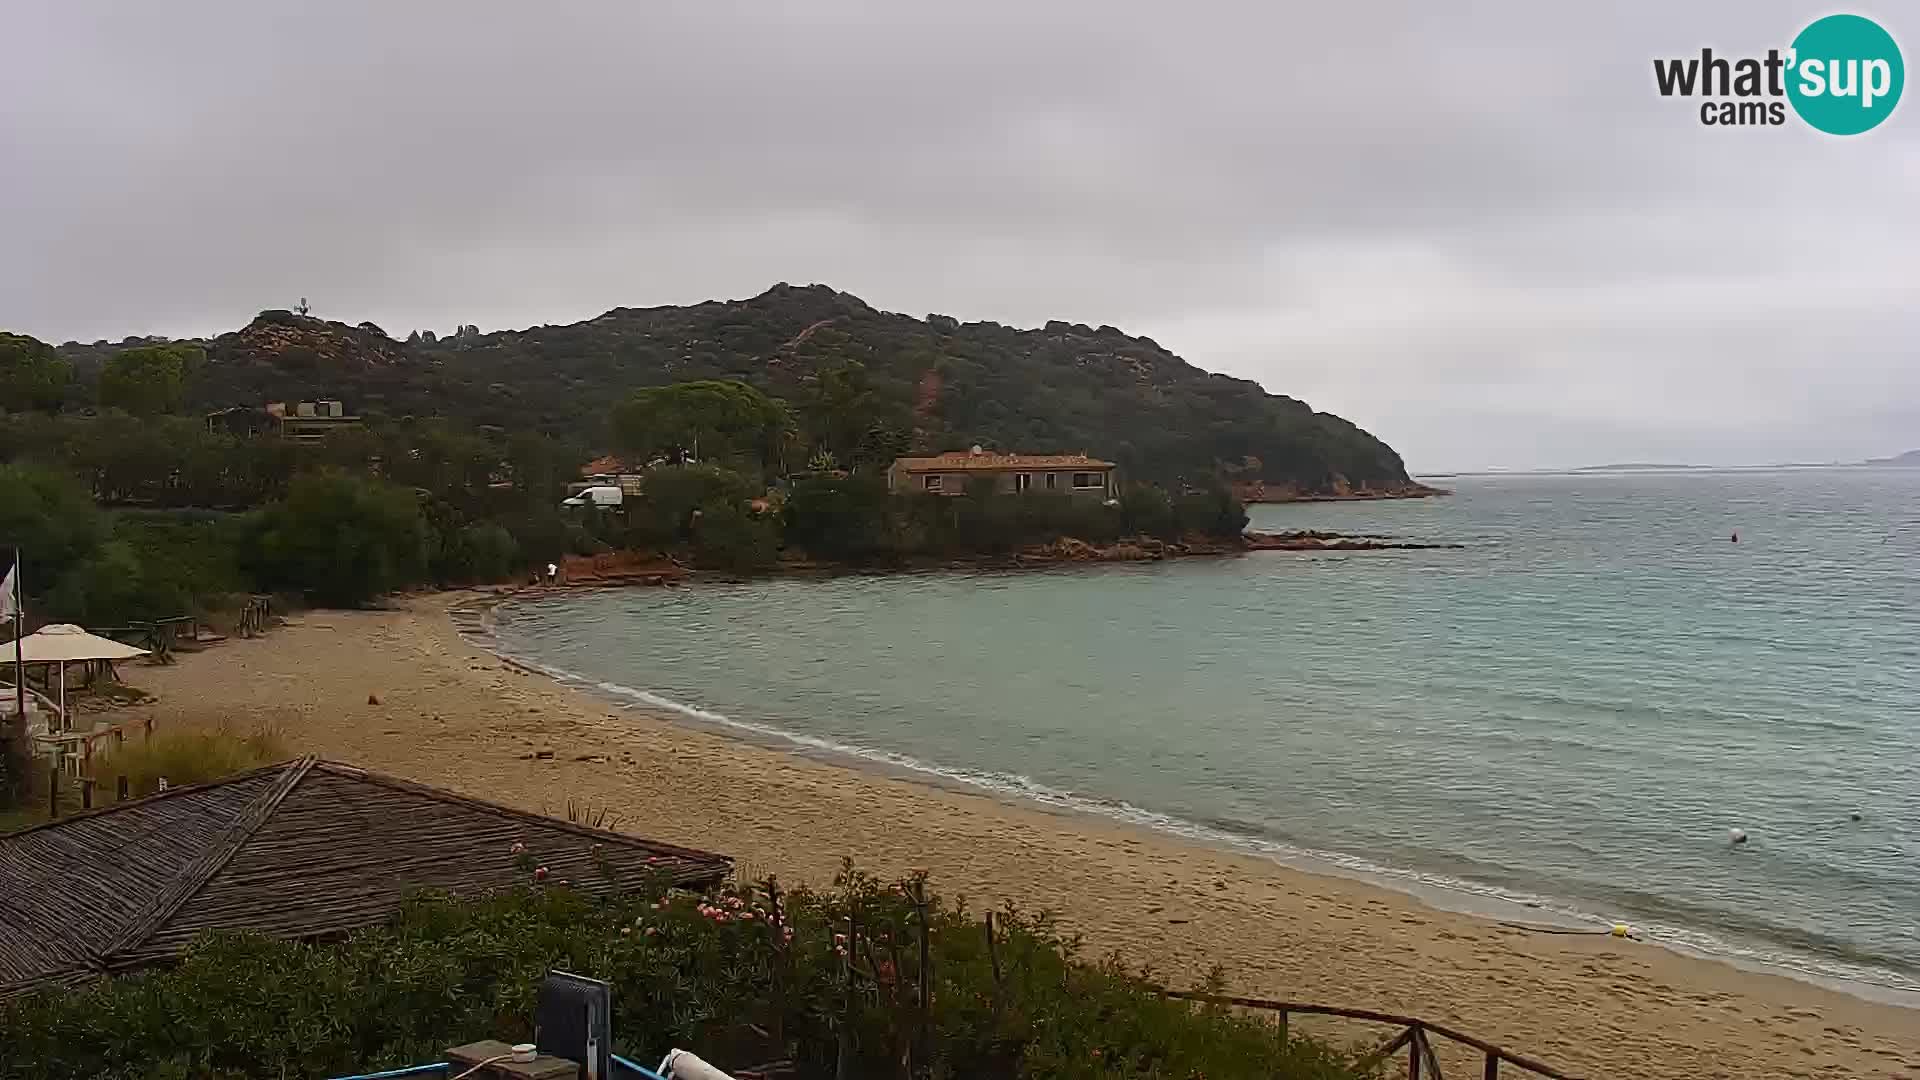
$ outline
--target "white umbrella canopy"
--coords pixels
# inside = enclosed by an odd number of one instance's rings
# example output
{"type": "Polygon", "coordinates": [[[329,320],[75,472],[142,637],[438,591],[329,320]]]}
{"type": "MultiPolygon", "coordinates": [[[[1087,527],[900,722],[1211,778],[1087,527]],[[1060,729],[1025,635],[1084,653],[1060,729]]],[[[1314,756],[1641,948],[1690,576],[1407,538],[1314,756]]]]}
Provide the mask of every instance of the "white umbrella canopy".
{"type": "MultiPolygon", "coordinates": [[[[19,658],[21,663],[54,663],[59,665],[59,723],[61,727],[71,727],[67,711],[65,668],[67,663],[101,660],[122,660],[146,654],[146,650],[86,632],[83,628],[72,624],[50,624],[18,641],[19,658]]],[[[14,651],[10,642],[0,648],[0,664],[4,663],[6,653],[14,651]]]]}
{"type": "MultiPolygon", "coordinates": [[[[49,624],[20,640],[21,659],[27,663],[74,662],[93,660],[122,660],[146,654],[146,650],[92,634],[73,624],[49,624]]],[[[0,662],[11,660],[11,642],[0,647],[0,662]]]]}

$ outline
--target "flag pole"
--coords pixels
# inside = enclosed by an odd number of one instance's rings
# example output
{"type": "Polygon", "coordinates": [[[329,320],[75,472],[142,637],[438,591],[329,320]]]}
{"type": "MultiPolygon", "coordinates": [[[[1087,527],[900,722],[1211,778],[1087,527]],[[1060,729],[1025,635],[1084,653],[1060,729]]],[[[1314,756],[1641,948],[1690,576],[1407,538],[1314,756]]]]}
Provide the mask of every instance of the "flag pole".
{"type": "Polygon", "coordinates": [[[14,609],[15,625],[14,653],[17,718],[22,732],[28,727],[25,706],[25,683],[22,639],[24,635],[24,591],[21,584],[20,551],[17,544],[14,548],[15,563],[11,577],[13,585],[13,595],[8,599],[14,609]]]}

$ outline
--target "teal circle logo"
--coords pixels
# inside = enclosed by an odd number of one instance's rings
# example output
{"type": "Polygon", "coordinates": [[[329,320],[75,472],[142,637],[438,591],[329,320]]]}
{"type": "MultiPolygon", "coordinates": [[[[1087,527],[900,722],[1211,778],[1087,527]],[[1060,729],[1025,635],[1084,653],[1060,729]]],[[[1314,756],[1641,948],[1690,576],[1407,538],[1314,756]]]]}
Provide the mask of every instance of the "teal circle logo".
{"type": "Polygon", "coordinates": [[[1819,19],[1802,30],[1792,43],[1787,95],[1798,116],[1816,129],[1834,135],[1855,135],[1869,130],[1883,122],[1896,108],[1905,82],[1902,56],[1892,36],[1876,22],[1858,15],[1838,14],[1819,19]]]}

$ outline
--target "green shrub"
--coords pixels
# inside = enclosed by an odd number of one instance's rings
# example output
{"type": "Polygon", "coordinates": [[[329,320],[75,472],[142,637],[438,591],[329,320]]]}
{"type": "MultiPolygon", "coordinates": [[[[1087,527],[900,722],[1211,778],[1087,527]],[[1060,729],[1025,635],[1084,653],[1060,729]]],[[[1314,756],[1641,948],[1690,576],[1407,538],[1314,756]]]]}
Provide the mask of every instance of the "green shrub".
{"type": "Polygon", "coordinates": [[[1172,500],[1161,487],[1145,484],[1132,484],[1127,486],[1121,497],[1123,522],[1127,531],[1134,535],[1176,539],[1181,531],[1174,512],[1172,500]]]}
{"type": "Polygon", "coordinates": [[[506,516],[499,521],[514,539],[519,556],[524,561],[537,565],[559,560],[564,554],[589,555],[606,549],[606,545],[597,537],[594,527],[597,523],[591,515],[563,515],[557,508],[543,506],[506,516]]]}
{"type": "Polygon", "coordinates": [[[242,555],[260,585],[265,590],[296,589],[317,604],[356,607],[381,594],[422,581],[427,568],[428,532],[416,495],[410,490],[326,469],[296,476],[284,501],[267,506],[250,535],[242,555]]]}
{"type": "Polygon", "coordinates": [[[1249,520],[1242,502],[1222,485],[1213,485],[1202,489],[1186,491],[1172,500],[1172,508],[1178,529],[1184,534],[1193,533],[1215,537],[1237,537],[1243,534],[1249,520]]]}
{"type": "Polygon", "coordinates": [[[739,572],[763,569],[773,564],[777,557],[779,539],[777,518],[769,514],[756,514],[739,502],[712,502],[700,507],[692,528],[693,548],[697,560],[703,567],[739,572]]]}
{"type": "Polygon", "coordinates": [[[694,511],[717,504],[740,504],[760,494],[760,488],[739,473],[713,465],[697,464],[656,468],[646,473],[643,494],[625,501],[629,533],[626,539],[629,546],[637,548],[676,546],[692,539],[694,511]]]}
{"type": "Polygon", "coordinates": [[[795,481],[781,511],[785,542],[819,558],[855,562],[870,561],[898,553],[890,520],[895,509],[883,478],[858,474],[845,476],[821,475],[795,481]]]}
{"type": "MultiPolygon", "coordinates": [[[[92,555],[106,536],[106,521],[80,483],[64,472],[35,465],[8,464],[0,467],[0,538],[19,547],[24,565],[24,583],[30,594],[44,590],[63,572],[92,555]]],[[[12,566],[12,551],[0,550],[0,562],[12,566]]]]}
{"type": "Polygon", "coordinates": [[[124,511],[110,515],[110,538],[64,572],[45,595],[44,610],[55,619],[96,626],[116,625],[206,611],[222,596],[245,591],[248,583],[239,566],[239,544],[250,521],[239,515],[183,511],[124,511]]]}
{"type": "Polygon", "coordinates": [[[513,535],[504,527],[496,523],[489,522],[464,525],[441,536],[438,557],[435,561],[435,577],[443,585],[501,582],[514,574],[517,566],[519,547],[513,535]]]}
{"type": "Polygon", "coordinates": [[[75,566],[66,571],[45,598],[45,609],[60,620],[97,626],[123,624],[132,620],[166,618],[187,613],[192,597],[174,582],[147,579],[146,566],[130,544],[116,539],[101,545],[75,566]]]}
{"type": "Polygon", "coordinates": [[[526,1039],[539,978],[554,967],[608,980],[613,987],[615,1051],[635,1060],[654,1061],[669,1047],[687,1047],[726,1069],[789,1059],[804,1080],[846,1075],[939,1077],[1204,1077],[1208,1080],[1330,1080],[1351,1075],[1342,1056],[1309,1039],[1280,1043],[1271,1025],[1222,1010],[1164,999],[1146,978],[1116,962],[1086,963],[1050,921],[1010,909],[997,914],[991,951],[983,922],[963,907],[926,895],[923,876],[888,887],[849,871],[832,892],[783,895],[779,921],[764,890],[729,889],[704,897],[667,894],[654,882],[634,882],[622,898],[596,901],[565,888],[538,887],[465,902],[423,898],[388,926],[326,944],[286,943],[241,934],[202,938],[180,966],[0,1005],[0,1028],[9,1032],[0,1077],[323,1077],[438,1060],[444,1047],[479,1038],[526,1039]],[[918,994],[923,977],[929,993],[923,1026],[918,994]],[[930,964],[919,964],[923,926],[930,964]]]}

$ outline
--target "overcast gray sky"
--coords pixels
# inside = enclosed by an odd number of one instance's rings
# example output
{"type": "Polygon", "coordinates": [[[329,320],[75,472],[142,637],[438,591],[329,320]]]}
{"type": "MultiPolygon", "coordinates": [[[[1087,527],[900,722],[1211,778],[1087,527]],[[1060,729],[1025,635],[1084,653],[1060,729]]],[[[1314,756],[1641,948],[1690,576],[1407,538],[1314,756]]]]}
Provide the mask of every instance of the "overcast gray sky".
{"type": "MultiPolygon", "coordinates": [[[[1648,460],[1723,462],[1849,459],[1920,447],[1920,100],[1868,135],[1833,139],[1805,127],[1703,128],[1694,104],[1656,96],[1653,57],[1764,53],[1831,8],[1819,3],[1587,4],[910,2],[365,2],[9,0],[0,18],[0,325],[52,340],[219,332],[307,295],[318,315],[408,329],[572,322],[614,307],[749,296],[777,281],[830,283],[884,309],[1033,325],[1054,317],[1146,333],[1200,366],[1257,380],[1373,429],[1424,470],[1648,460]]],[[[1885,0],[1867,13],[1920,59],[1920,18],[1885,0]]]]}

